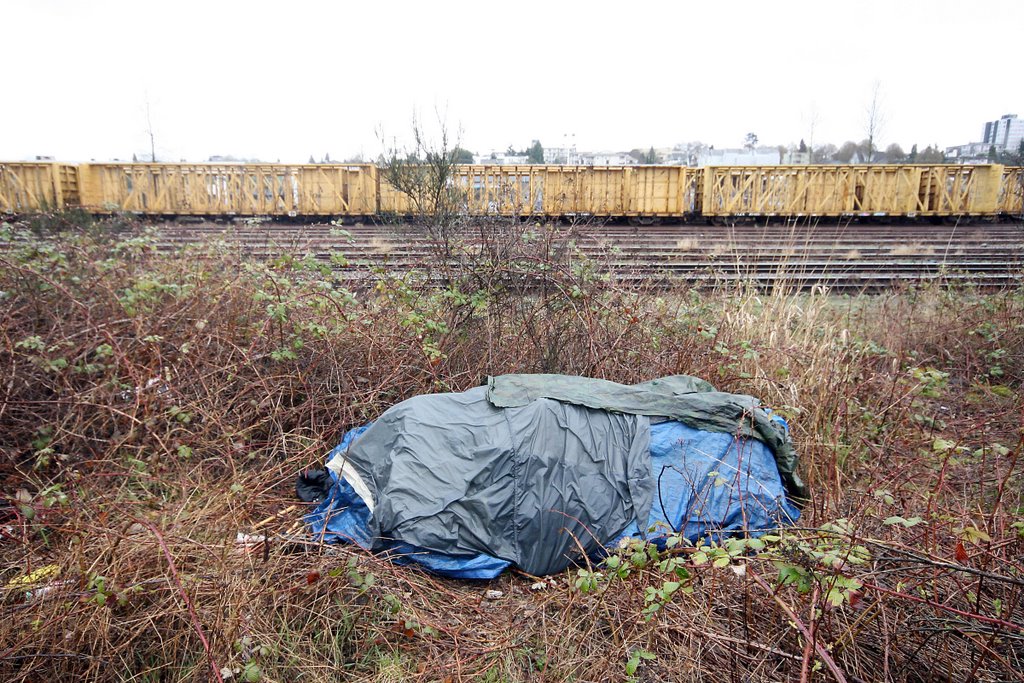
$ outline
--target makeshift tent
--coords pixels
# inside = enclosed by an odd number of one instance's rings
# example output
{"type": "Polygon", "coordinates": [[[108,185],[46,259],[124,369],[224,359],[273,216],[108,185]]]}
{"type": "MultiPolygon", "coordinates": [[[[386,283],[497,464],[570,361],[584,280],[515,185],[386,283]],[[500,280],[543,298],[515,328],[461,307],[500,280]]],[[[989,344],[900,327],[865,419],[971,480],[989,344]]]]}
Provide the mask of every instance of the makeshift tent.
{"type": "Polygon", "coordinates": [[[418,563],[435,572],[462,578],[492,578],[512,564],[535,576],[561,571],[585,553],[597,554],[626,536],[656,538],[677,531],[692,541],[735,533],[757,533],[796,520],[800,514],[785,495],[806,496],[785,422],[764,409],[754,397],[716,392],[710,384],[692,377],[675,376],[629,386],[602,380],[556,375],[508,375],[489,378],[487,385],[464,392],[418,396],[393,406],[372,423],[349,431],[328,457],[330,488],[325,499],[306,518],[316,539],[348,542],[418,563]]]}

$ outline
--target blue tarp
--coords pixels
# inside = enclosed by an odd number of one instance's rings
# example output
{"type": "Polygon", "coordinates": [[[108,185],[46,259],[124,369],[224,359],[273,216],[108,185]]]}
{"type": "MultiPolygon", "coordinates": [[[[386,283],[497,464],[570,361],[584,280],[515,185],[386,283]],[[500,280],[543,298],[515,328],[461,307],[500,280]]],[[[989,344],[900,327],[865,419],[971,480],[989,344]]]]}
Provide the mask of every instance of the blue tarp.
{"type": "MultiPolygon", "coordinates": [[[[676,421],[668,420],[650,424],[651,475],[656,483],[655,494],[648,521],[643,530],[634,522],[619,539],[612,539],[609,546],[628,536],[656,539],[679,530],[692,543],[738,533],[761,534],[780,525],[791,524],[799,518],[799,512],[787,499],[772,451],[762,442],[751,438],[695,429],[676,421]]],[[[330,495],[305,517],[316,540],[355,543],[367,549],[381,549],[398,562],[414,562],[439,575],[467,579],[487,579],[496,577],[511,563],[485,554],[451,555],[425,550],[396,540],[384,541],[370,537],[369,509],[349,483],[332,472],[333,485],[330,495]]],[[[369,428],[369,424],[349,431],[327,458],[343,452],[369,428]]]]}

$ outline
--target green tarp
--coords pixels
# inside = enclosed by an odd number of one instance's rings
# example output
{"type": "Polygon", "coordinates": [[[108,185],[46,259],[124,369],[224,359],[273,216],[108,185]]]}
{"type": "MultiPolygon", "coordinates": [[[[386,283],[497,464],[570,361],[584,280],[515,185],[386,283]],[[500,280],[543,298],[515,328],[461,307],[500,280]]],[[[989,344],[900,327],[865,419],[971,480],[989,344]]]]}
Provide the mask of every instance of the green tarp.
{"type": "Polygon", "coordinates": [[[624,385],[606,380],[574,376],[543,374],[511,374],[488,378],[487,398],[493,406],[503,408],[524,406],[540,398],[547,398],[571,404],[621,413],[675,419],[695,429],[727,433],[755,438],[765,443],[773,452],[782,480],[790,494],[797,498],[807,498],[808,490],[797,472],[799,459],[785,427],[762,407],[757,399],[748,395],[719,392],[705,380],[685,375],[671,376],[633,385],[624,385]]]}

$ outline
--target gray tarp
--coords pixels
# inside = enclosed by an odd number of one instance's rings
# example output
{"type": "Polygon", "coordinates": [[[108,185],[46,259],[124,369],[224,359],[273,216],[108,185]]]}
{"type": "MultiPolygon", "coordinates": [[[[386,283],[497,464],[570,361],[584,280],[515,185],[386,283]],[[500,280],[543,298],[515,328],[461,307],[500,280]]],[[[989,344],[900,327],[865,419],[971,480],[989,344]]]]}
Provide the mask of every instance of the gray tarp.
{"type": "Polygon", "coordinates": [[[706,381],[686,375],[671,376],[633,385],[624,385],[606,380],[564,375],[538,374],[515,374],[488,378],[488,400],[497,407],[523,406],[539,398],[547,398],[593,408],[632,414],[671,418],[696,429],[752,437],[762,441],[773,451],[783,483],[791,495],[805,499],[809,492],[797,472],[798,457],[784,427],[771,417],[755,398],[747,395],[718,392],[706,381]]]}
{"type": "Polygon", "coordinates": [[[384,549],[395,542],[454,557],[482,554],[513,563],[529,573],[541,575],[561,570],[575,555],[596,552],[634,523],[641,531],[647,527],[656,485],[652,472],[650,416],[674,419],[694,429],[757,438],[773,451],[783,482],[793,494],[805,495],[804,485],[795,472],[797,458],[783,426],[765,412],[753,397],[721,393],[697,378],[677,376],[629,386],[601,380],[555,375],[508,375],[489,378],[488,385],[460,393],[419,396],[393,406],[327,465],[350,484],[370,511],[366,535],[375,549],[384,549]]]}
{"type": "Polygon", "coordinates": [[[651,477],[649,419],[642,415],[605,411],[543,398],[503,410],[487,400],[487,386],[461,393],[423,396],[404,401],[388,410],[349,448],[345,457],[367,488],[371,499],[370,537],[394,540],[452,555],[484,553],[512,562],[528,573],[541,575],[561,570],[580,547],[588,553],[599,550],[606,541],[621,534],[633,521],[645,525],[651,508],[655,483],[651,477]]]}

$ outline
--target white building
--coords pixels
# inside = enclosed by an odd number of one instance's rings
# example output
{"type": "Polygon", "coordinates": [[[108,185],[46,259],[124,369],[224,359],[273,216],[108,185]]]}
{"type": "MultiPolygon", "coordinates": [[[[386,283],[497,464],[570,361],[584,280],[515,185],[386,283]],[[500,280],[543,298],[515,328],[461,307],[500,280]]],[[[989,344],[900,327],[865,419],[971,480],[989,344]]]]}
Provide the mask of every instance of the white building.
{"type": "Polygon", "coordinates": [[[558,164],[579,165],[582,163],[580,154],[574,145],[567,147],[543,147],[544,159],[544,163],[549,164],[558,164]]]}
{"type": "Polygon", "coordinates": [[[512,155],[502,152],[489,152],[491,153],[480,155],[474,155],[474,163],[480,165],[523,165],[528,164],[528,157],[524,155],[512,155]]]}
{"type": "Polygon", "coordinates": [[[591,154],[585,162],[587,165],[598,166],[623,166],[636,165],[637,161],[627,153],[617,152],[596,152],[591,154]]]}
{"type": "Polygon", "coordinates": [[[945,148],[945,155],[950,162],[961,163],[972,162],[977,163],[987,161],[991,147],[991,145],[978,142],[945,148]]]}
{"type": "Polygon", "coordinates": [[[986,122],[984,130],[983,144],[995,147],[997,151],[1006,151],[1015,152],[1024,138],[1024,119],[1019,119],[1016,114],[1005,114],[998,121],[986,122]]]}
{"type": "Polygon", "coordinates": [[[1024,138],[1024,120],[1020,119],[1014,114],[1007,114],[995,121],[985,122],[982,142],[974,142],[946,148],[946,156],[952,161],[961,163],[968,162],[978,163],[988,161],[993,147],[996,152],[1016,152],[1024,138]]]}
{"type": "MultiPolygon", "coordinates": [[[[775,148],[760,147],[754,150],[746,149],[719,149],[709,148],[701,151],[697,159],[697,166],[707,166],[778,165],[780,161],[779,151],[775,148]]],[[[787,153],[783,155],[782,163],[795,163],[786,159],[787,153]]]]}

